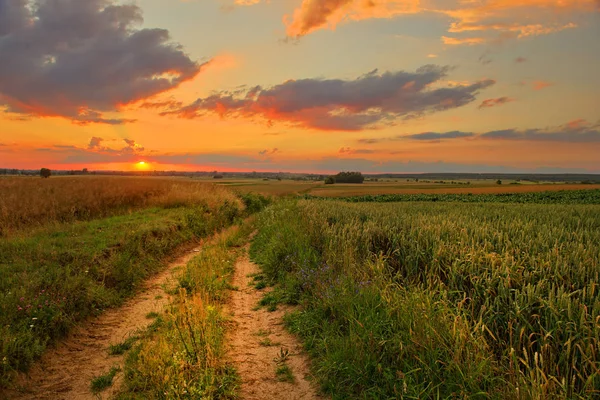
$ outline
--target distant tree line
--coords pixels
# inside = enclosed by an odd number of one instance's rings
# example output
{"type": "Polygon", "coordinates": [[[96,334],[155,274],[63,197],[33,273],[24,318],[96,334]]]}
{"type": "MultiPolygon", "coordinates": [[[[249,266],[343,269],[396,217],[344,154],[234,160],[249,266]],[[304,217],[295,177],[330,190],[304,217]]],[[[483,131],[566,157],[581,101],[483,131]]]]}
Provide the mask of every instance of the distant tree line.
{"type": "MultiPolygon", "coordinates": [[[[15,169],[4,168],[0,168],[0,175],[6,175],[29,176],[42,176],[42,169],[48,169],[46,168],[39,169],[37,170],[15,169]]],[[[86,168],[80,170],[55,170],[51,171],[51,175],[81,175],[96,174],[95,170],[91,172],[86,168]]]]}

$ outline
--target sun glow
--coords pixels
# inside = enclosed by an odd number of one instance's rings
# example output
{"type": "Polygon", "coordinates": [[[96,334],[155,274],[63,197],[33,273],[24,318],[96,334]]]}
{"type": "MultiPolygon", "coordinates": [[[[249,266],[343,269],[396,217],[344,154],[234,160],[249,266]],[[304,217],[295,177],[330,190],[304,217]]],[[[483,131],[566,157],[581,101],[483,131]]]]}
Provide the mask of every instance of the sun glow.
{"type": "Polygon", "coordinates": [[[144,161],[140,161],[136,163],[135,166],[137,169],[144,170],[148,169],[150,166],[151,165],[144,161]]]}

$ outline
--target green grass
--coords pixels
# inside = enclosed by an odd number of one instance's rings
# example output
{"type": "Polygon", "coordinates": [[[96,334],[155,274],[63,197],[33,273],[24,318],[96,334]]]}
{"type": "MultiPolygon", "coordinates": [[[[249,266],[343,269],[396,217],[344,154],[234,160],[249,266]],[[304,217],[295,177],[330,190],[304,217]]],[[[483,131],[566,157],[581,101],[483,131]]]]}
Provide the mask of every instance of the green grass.
{"type": "Polygon", "coordinates": [[[113,385],[113,380],[117,373],[122,370],[118,367],[112,367],[109,372],[103,375],[96,377],[92,379],[90,387],[93,393],[97,394],[113,385]]]}
{"type": "Polygon", "coordinates": [[[147,320],[148,319],[154,319],[158,317],[160,315],[156,312],[151,312],[149,313],[145,316],[147,320]]]}
{"type": "Polygon", "coordinates": [[[275,373],[278,380],[278,381],[283,382],[293,383],[295,382],[295,378],[292,369],[286,364],[281,364],[283,365],[279,365],[276,367],[276,371],[275,373]]]}
{"type": "Polygon", "coordinates": [[[589,398],[600,395],[600,302],[598,298],[598,273],[600,265],[600,207],[595,205],[448,203],[401,203],[369,204],[312,200],[280,203],[265,210],[259,218],[259,230],[251,249],[252,258],[260,264],[267,279],[278,282],[277,294],[266,297],[265,306],[294,299],[303,307],[286,318],[288,328],[302,337],[323,390],[335,399],[356,398],[555,398],[562,399],[589,398]]]}
{"type": "Polygon", "coordinates": [[[130,350],[135,342],[140,338],[136,336],[132,336],[120,343],[115,344],[111,344],[109,347],[109,355],[121,355],[130,350]]]}
{"type": "Polygon", "coordinates": [[[80,320],[97,315],[108,308],[117,306],[134,293],[145,279],[162,269],[179,248],[198,238],[207,236],[245,215],[234,203],[224,202],[213,210],[202,204],[196,207],[152,208],[98,220],[76,222],[39,229],[32,235],[15,235],[0,240],[0,361],[0,386],[6,385],[16,371],[26,371],[33,361],[41,355],[48,344],[63,336],[80,320]]]}

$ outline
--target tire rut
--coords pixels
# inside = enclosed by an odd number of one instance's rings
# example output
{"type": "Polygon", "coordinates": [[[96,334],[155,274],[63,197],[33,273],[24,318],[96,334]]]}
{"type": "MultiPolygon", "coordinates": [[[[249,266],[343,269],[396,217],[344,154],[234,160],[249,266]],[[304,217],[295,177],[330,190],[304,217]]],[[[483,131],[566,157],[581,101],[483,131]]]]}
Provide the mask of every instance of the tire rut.
{"type": "Polygon", "coordinates": [[[313,383],[308,360],[298,339],[285,330],[283,318],[287,309],[282,307],[271,313],[263,308],[255,309],[266,290],[258,291],[251,284],[252,278],[248,275],[260,272],[258,267],[245,256],[237,261],[233,284],[240,289],[233,292],[230,305],[234,327],[230,334],[229,340],[231,348],[229,353],[231,360],[236,366],[242,380],[241,391],[241,398],[246,400],[263,399],[268,400],[282,399],[297,400],[322,399],[313,383]],[[277,365],[275,360],[283,349],[289,352],[286,363],[292,371],[295,379],[293,383],[279,381],[275,373],[277,365]]]}

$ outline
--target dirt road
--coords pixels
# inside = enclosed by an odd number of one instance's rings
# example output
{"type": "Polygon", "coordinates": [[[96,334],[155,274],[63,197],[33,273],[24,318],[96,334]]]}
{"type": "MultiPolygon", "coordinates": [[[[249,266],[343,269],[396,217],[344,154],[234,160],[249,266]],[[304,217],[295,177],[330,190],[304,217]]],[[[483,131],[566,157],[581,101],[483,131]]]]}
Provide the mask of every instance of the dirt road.
{"type": "Polygon", "coordinates": [[[308,359],[302,352],[301,346],[297,339],[285,330],[283,323],[284,310],[280,309],[273,312],[269,312],[263,308],[255,309],[264,293],[249,285],[252,279],[249,275],[259,272],[258,266],[249,261],[248,257],[243,257],[237,263],[233,283],[240,290],[233,292],[230,307],[233,316],[234,326],[230,335],[231,350],[230,355],[242,379],[241,398],[246,400],[263,399],[267,400],[276,399],[296,400],[301,399],[319,399],[315,386],[311,383],[308,359]],[[291,370],[294,378],[293,382],[280,381],[276,375],[277,364],[274,360],[279,358],[282,349],[289,352],[286,363],[291,370]]]}
{"type": "Polygon", "coordinates": [[[99,317],[86,323],[75,329],[66,339],[47,351],[42,358],[30,371],[17,379],[15,388],[0,394],[0,398],[17,399],[41,399],[64,400],[109,398],[118,389],[121,379],[121,373],[117,374],[113,385],[98,396],[92,393],[90,387],[93,378],[106,373],[114,366],[123,366],[124,356],[110,356],[108,350],[110,345],[122,342],[138,330],[144,329],[154,321],[145,317],[151,312],[161,312],[164,306],[169,304],[170,299],[164,288],[169,286],[174,274],[192,258],[196,255],[200,247],[190,251],[169,265],[167,269],[146,282],[144,290],[133,298],[129,300],[121,307],[107,311],[99,317]]]}

